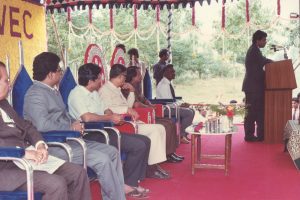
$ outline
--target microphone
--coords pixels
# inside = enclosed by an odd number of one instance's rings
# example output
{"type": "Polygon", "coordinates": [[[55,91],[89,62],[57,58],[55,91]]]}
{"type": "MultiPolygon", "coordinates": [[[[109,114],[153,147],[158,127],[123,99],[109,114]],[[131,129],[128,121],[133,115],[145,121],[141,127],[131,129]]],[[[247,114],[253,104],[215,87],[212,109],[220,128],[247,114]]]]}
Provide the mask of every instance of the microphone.
{"type": "Polygon", "coordinates": [[[288,59],[287,53],[287,49],[288,47],[281,46],[279,45],[271,44],[270,50],[274,50],[274,52],[282,50],[284,50],[284,58],[287,59],[288,59]]]}
{"type": "Polygon", "coordinates": [[[284,49],[284,47],[279,45],[271,44],[270,47],[271,45],[270,50],[274,50],[274,52],[284,49]]]}

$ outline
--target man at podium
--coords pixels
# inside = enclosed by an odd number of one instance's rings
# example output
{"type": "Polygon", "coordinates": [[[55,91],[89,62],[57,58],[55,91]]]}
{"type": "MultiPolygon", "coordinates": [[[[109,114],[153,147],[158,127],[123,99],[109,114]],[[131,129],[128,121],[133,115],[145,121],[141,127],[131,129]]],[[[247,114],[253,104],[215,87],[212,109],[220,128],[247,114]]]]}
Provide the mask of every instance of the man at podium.
{"type": "Polygon", "coordinates": [[[264,139],[264,84],[265,78],[264,65],[273,61],[268,59],[261,54],[260,48],[264,48],[267,42],[267,33],[260,30],[257,30],[252,37],[252,44],[249,48],[246,55],[245,61],[245,65],[246,71],[243,83],[242,90],[245,94],[246,102],[246,115],[244,120],[244,124],[245,136],[244,140],[248,142],[263,141],[264,139]],[[256,123],[256,133],[257,137],[254,136],[255,130],[255,121],[256,123]]]}

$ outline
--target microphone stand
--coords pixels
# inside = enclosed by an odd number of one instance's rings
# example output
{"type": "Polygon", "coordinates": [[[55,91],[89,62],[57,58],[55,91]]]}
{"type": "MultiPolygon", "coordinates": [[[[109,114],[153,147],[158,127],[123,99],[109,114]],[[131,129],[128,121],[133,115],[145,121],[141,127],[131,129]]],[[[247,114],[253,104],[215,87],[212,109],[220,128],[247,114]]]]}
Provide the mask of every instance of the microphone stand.
{"type": "Polygon", "coordinates": [[[287,50],[287,48],[285,47],[280,47],[282,46],[278,47],[274,45],[274,46],[271,47],[271,50],[274,50],[274,52],[282,50],[284,50],[284,59],[288,59],[287,50]]]}
{"type": "Polygon", "coordinates": [[[284,47],[284,59],[288,60],[286,59],[288,59],[286,47],[284,47]]]}

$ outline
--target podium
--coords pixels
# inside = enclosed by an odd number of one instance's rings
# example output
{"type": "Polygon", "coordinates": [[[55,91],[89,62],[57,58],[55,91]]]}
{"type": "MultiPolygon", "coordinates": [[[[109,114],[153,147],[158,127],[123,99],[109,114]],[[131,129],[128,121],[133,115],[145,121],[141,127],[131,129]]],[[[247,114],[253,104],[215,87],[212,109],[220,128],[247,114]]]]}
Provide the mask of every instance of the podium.
{"type": "Polygon", "coordinates": [[[283,138],[284,128],[288,120],[292,118],[291,106],[292,98],[292,89],[297,87],[293,68],[291,60],[283,60],[266,64],[265,69],[265,99],[264,122],[264,134],[265,142],[273,144],[278,143],[283,143],[283,138]]]}

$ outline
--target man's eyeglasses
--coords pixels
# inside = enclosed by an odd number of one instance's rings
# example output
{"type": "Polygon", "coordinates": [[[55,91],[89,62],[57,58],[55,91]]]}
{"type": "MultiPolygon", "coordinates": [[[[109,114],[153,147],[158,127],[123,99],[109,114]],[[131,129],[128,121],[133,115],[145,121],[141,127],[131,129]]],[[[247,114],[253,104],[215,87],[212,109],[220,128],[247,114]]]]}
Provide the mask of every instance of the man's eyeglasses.
{"type": "Polygon", "coordinates": [[[60,67],[58,67],[55,72],[63,73],[61,72],[65,71],[60,67]]]}

